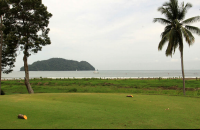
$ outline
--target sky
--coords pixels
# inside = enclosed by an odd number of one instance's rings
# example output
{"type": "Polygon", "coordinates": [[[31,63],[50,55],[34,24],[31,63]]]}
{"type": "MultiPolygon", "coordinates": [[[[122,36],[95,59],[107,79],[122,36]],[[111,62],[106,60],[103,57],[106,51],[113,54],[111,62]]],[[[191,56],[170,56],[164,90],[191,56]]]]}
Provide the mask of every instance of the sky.
{"type": "MultiPolygon", "coordinates": [[[[166,58],[165,51],[167,47],[167,42],[161,51],[158,51],[158,45],[161,39],[160,35],[163,31],[165,26],[159,23],[153,23],[153,18],[166,18],[161,13],[157,11],[158,7],[163,6],[161,5],[169,0],[42,0],[44,5],[47,6],[47,10],[53,15],[50,19],[49,27],[50,29],[49,36],[51,40],[51,45],[43,46],[42,50],[35,54],[32,54],[28,59],[28,64],[31,64],[37,61],[46,60],[53,58],[63,58],[69,60],[82,61],[86,61],[92,65],[97,70],[173,70],[181,70],[181,62],[179,49],[177,48],[174,55],[167,57],[166,58]]],[[[200,36],[193,34],[195,38],[195,43],[190,47],[184,40],[184,70],[200,70],[200,36]]],[[[200,0],[185,0],[184,3],[190,3],[194,6],[188,10],[185,19],[200,15],[200,0]]],[[[19,71],[23,64],[23,52],[19,52],[16,61],[14,71],[19,71]]],[[[200,27],[200,21],[192,24],[193,26],[200,27]]],[[[179,4],[184,1],[179,0],[179,4]]]]}

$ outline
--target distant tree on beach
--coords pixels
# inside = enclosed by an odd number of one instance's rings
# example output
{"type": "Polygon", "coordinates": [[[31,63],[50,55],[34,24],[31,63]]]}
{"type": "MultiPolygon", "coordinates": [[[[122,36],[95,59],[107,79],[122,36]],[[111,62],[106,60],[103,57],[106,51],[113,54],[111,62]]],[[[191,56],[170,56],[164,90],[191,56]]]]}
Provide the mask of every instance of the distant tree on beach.
{"type": "Polygon", "coordinates": [[[17,32],[16,36],[18,37],[18,45],[22,52],[23,50],[24,57],[23,57],[25,72],[25,84],[27,89],[30,94],[34,93],[34,92],[29,82],[28,58],[31,54],[32,53],[37,53],[37,52],[42,50],[42,46],[49,45],[51,44],[50,38],[48,36],[50,29],[48,28],[49,20],[52,16],[52,14],[47,11],[47,7],[42,4],[41,0],[8,0],[12,2],[12,7],[8,13],[7,12],[5,18],[9,18],[6,22],[6,24],[10,26],[16,32],[17,32]]]}
{"type": "Polygon", "coordinates": [[[158,46],[158,50],[162,50],[163,47],[166,42],[168,42],[168,46],[166,50],[166,56],[172,56],[172,52],[173,54],[175,53],[175,49],[178,47],[180,52],[181,58],[181,63],[183,82],[183,93],[185,96],[185,76],[184,72],[183,53],[183,38],[185,38],[185,40],[188,44],[189,46],[193,44],[195,41],[195,39],[192,33],[197,33],[195,34],[200,35],[200,28],[193,26],[188,25],[188,24],[196,22],[200,20],[200,16],[197,16],[189,18],[185,20],[184,19],[187,12],[192,6],[192,4],[188,3],[186,4],[185,5],[183,1],[179,6],[178,4],[178,0],[170,0],[169,2],[165,2],[162,6],[157,9],[166,17],[166,19],[162,18],[154,18],[153,22],[159,22],[162,24],[166,25],[165,29],[164,30],[161,34],[161,40],[158,46]]]}

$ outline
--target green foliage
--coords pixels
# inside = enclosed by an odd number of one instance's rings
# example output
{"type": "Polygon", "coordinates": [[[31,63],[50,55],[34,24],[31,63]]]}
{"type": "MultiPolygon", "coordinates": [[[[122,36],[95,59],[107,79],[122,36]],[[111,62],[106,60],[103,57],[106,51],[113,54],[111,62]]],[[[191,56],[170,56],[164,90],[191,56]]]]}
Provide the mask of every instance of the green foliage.
{"type": "MultiPolygon", "coordinates": [[[[40,61],[35,62],[31,65],[29,65],[29,71],[67,71],[84,70],[95,70],[95,68],[87,62],[85,61],[77,62],[79,61],[68,60],[61,58],[51,58],[51,59],[40,61]]],[[[24,67],[22,67],[21,66],[20,71],[24,71],[24,67]]]]}
{"type": "Polygon", "coordinates": [[[77,92],[77,89],[75,88],[73,88],[68,91],[70,92],[77,92]]]}
{"type": "Polygon", "coordinates": [[[5,39],[8,41],[3,40],[5,41],[2,48],[2,61],[1,65],[3,73],[6,73],[7,74],[13,71],[13,69],[15,66],[14,64],[16,60],[16,55],[17,57],[16,53],[17,49],[14,43],[13,45],[11,41],[10,43],[11,40],[5,39]]]}
{"type": "Polygon", "coordinates": [[[8,3],[6,0],[1,0],[0,3],[0,16],[1,16],[8,12],[9,8],[8,3]]]}
{"type": "MultiPolygon", "coordinates": [[[[92,93],[135,93],[147,94],[156,95],[162,94],[167,95],[174,95],[179,96],[182,91],[182,79],[165,79],[159,80],[159,78],[153,79],[129,79],[125,80],[117,79],[119,80],[109,79],[94,79],[96,78],[91,79],[87,78],[81,79],[51,79],[43,78],[43,80],[39,79],[31,79],[30,82],[31,85],[34,86],[34,92],[37,93],[65,93],[74,92],[83,93],[87,92],[92,93]]],[[[25,87],[24,86],[24,81],[14,80],[11,80],[7,81],[2,81],[2,88],[7,95],[19,93],[23,93],[26,94],[27,92],[25,87]]],[[[197,92],[200,88],[199,89],[200,83],[200,81],[195,79],[191,80],[186,80],[186,95],[194,97],[192,96],[200,97],[197,92]]]]}
{"type": "MultiPolygon", "coordinates": [[[[10,28],[10,27],[5,24],[5,21],[9,19],[10,18],[4,17],[3,18],[1,22],[2,23],[0,27],[0,32],[2,33],[0,37],[0,41],[4,42],[0,44],[2,44],[2,48],[0,48],[1,65],[3,73],[5,73],[7,74],[13,71],[14,63],[16,59],[17,41],[16,37],[15,32],[13,32],[10,28]]],[[[1,0],[0,3],[0,16],[4,16],[9,12],[10,8],[9,9],[10,3],[7,2],[9,1],[3,0],[1,0]]]]}
{"type": "Polygon", "coordinates": [[[17,36],[17,47],[19,47],[24,54],[25,58],[30,56],[32,52],[33,53],[37,53],[39,51],[41,51],[42,47],[43,46],[51,44],[50,38],[47,36],[50,30],[48,27],[50,17],[51,19],[52,14],[47,11],[47,7],[46,7],[42,4],[40,0],[13,0],[9,1],[14,3],[12,3],[12,8],[5,14],[4,19],[4,24],[6,28],[5,32],[11,32],[15,33],[15,36],[17,36]]]}
{"type": "Polygon", "coordinates": [[[5,95],[4,91],[1,89],[1,95],[5,95]]]}
{"type": "Polygon", "coordinates": [[[25,70],[25,84],[27,89],[30,94],[34,92],[29,83],[28,66],[28,62],[27,58],[33,53],[37,53],[37,52],[42,50],[42,46],[48,45],[52,44],[48,35],[50,29],[48,28],[49,20],[52,16],[52,14],[47,11],[47,7],[43,5],[41,0],[11,0],[11,8],[6,13],[4,17],[4,24],[6,28],[7,29],[3,31],[6,32],[13,32],[17,42],[16,47],[20,48],[21,51],[23,51],[24,56],[23,58],[25,70]]]}

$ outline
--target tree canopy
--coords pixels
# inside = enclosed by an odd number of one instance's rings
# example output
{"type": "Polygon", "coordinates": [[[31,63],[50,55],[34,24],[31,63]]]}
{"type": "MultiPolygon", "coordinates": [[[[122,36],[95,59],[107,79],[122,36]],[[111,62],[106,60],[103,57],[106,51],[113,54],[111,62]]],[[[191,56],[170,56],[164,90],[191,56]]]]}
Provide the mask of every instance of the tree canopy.
{"type": "Polygon", "coordinates": [[[18,38],[18,43],[20,47],[21,51],[23,51],[26,56],[28,57],[33,53],[37,53],[37,52],[42,50],[42,46],[49,45],[51,44],[50,38],[48,36],[50,29],[48,28],[49,20],[52,16],[52,14],[47,11],[47,7],[42,4],[41,5],[41,0],[11,0],[9,1],[14,1],[12,5],[13,6],[11,10],[7,13],[5,17],[10,18],[6,20],[4,24],[8,26],[16,31],[18,38]]]}
{"type": "Polygon", "coordinates": [[[184,51],[183,50],[183,39],[184,37],[186,41],[189,45],[189,46],[193,44],[195,40],[194,35],[193,37],[192,33],[197,33],[195,34],[200,35],[200,29],[197,27],[195,27],[188,24],[190,24],[196,22],[200,20],[200,16],[196,16],[185,20],[184,19],[189,8],[190,9],[192,6],[192,4],[188,3],[186,4],[185,5],[183,1],[179,7],[178,3],[178,0],[170,0],[169,2],[165,2],[162,6],[157,9],[166,17],[166,19],[162,18],[154,18],[154,22],[159,22],[162,24],[166,25],[165,29],[164,30],[161,34],[161,40],[158,47],[158,50],[162,50],[163,45],[168,42],[168,46],[166,52],[166,56],[172,56],[173,52],[175,53],[176,48],[179,47],[180,52],[184,51]]]}

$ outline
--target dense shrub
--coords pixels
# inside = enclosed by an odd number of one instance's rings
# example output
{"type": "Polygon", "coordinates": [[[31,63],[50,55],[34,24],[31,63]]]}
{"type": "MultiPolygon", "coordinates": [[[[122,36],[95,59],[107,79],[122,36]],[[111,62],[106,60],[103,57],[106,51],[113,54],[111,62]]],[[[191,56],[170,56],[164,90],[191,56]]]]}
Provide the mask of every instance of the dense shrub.
{"type": "Polygon", "coordinates": [[[75,88],[71,89],[70,88],[69,92],[77,92],[77,89],[75,88]]]}
{"type": "Polygon", "coordinates": [[[1,90],[1,95],[5,95],[5,94],[3,90],[1,90]]]}

